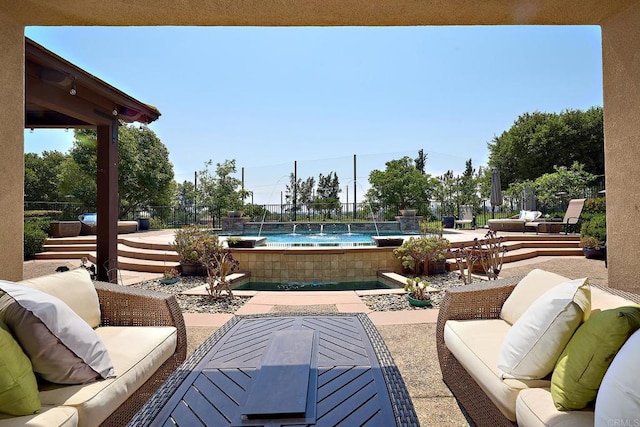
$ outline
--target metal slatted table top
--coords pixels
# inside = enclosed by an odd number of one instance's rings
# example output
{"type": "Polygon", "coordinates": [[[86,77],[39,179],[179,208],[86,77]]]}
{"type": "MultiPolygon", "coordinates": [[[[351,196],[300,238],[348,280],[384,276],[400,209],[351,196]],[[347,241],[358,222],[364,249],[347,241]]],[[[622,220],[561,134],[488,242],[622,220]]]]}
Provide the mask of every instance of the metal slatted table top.
{"type": "Polygon", "coordinates": [[[320,314],[277,314],[234,317],[208,338],[158,390],[132,420],[130,425],[179,426],[382,426],[418,426],[417,417],[402,378],[376,328],[365,314],[324,313],[320,314]]]}

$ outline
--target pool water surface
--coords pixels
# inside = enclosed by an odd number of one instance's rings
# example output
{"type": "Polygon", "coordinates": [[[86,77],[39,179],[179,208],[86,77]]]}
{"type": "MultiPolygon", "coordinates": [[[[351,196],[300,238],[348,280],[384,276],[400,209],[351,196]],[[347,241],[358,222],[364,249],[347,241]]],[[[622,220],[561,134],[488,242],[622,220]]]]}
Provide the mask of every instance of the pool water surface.
{"type": "Polygon", "coordinates": [[[385,289],[391,289],[393,288],[379,281],[362,281],[358,282],[285,282],[281,283],[261,282],[249,282],[235,287],[234,290],[278,291],[345,291],[362,290],[385,289]]]}

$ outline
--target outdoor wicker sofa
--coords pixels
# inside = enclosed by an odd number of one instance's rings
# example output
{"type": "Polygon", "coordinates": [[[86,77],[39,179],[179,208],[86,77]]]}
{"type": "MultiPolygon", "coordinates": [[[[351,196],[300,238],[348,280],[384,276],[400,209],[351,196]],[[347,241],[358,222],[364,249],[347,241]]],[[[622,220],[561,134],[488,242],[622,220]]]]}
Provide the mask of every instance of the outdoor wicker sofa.
{"type": "MultiPolygon", "coordinates": [[[[492,329],[501,321],[501,312],[504,304],[522,278],[514,277],[448,289],[440,308],[436,332],[436,341],[439,361],[444,381],[472,420],[479,426],[530,426],[578,426],[593,425],[598,416],[596,408],[595,417],[593,407],[577,411],[557,411],[550,391],[551,375],[538,380],[518,380],[501,377],[495,362],[505,334],[492,329]],[[450,328],[457,328],[467,331],[466,341],[456,343],[450,328]],[[459,359],[448,346],[447,341],[457,354],[468,352],[459,359]],[[453,320],[452,327],[446,324],[453,320]]],[[[640,296],[619,290],[591,285],[591,316],[597,316],[598,311],[640,303],[640,296]]],[[[640,391],[637,381],[632,386],[628,404],[637,405],[640,391]]],[[[596,400],[596,407],[600,399],[607,400],[600,392],[596,400]]],[[[633,365],[638,351],[634,346],[633,365]]],[[[632,337],[639,338],[640,330],[632,337]]],[[[495,328],[504,330],[508,325],[495,328]]]]}
{"type": "Polygon", "coordinates": [[[108,283],[91,281],[86,270],[76,269],[16,283],[57,297],[72,310],[93,329],[106,348],[115,369],[115,375],[81,384],[64,384],[39,381],[37,394],[42,408],[32,415],[14,416],[0,413],[0,426],[28,425],[43,426],[121,426],[127,423],[166,379],[186,358],[186,331],[182,313],[175,297],[171,295],[108,283]],[[91,305],[99,302],[99,312],[91,305]]]}
{"type": "Polygon", "coordinates": [[[517,215],[508,218],[498,219],[488,219],[488,228],[493,231],[521,232],[525,232],[525,223],[535,221],[543,214],[539,211],[529,211],[523,210],[517,215]]]}

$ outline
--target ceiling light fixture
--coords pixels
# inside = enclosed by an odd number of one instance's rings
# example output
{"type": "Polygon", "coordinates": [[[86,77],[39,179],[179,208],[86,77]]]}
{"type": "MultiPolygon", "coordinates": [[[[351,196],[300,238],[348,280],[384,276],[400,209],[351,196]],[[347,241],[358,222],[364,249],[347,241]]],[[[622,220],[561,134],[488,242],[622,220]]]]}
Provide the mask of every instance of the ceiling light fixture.
{"type": "Polygon", "coordinates": [[[112,112],[113,116],[118,116],[119,113],[118,112],[117,106],[116,108],[115,106],[112,112]]]}
{"type": "Polygon", "coordinates": [[[74,96],[78,93],[77,92],[75,83],[76,79],[74,75],[73,78],[70,90],[69,91],[70,95],[74,96]]]}

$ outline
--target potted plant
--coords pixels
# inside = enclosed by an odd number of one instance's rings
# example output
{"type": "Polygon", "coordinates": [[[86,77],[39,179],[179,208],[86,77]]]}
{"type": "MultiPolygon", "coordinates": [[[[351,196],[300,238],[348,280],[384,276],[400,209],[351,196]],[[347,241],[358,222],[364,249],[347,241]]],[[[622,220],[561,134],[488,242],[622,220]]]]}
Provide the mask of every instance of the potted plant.
{"type": "Polygon", "coordinates": [[[429,251],[428,247],[428,243],[425,237],[421,236],[421,237],[412,236],[403,242],[401,246],[393,250],[394,256],[400,260],[405,271],[410,273],[414,276],[418,276],[426,273],[425,268],[425,263],[427,259],[429,251]]]}
{"type": "Polygon", "coordinates": [[[595,214],[589,219],[584,219],[582,222],[580,237],[580,245],[586,258],[593,259],[604,259],[606,251],[606,239],[607,235],[606,230],[606,215],[602,213],[595,214]]]}
{"type": "Polygon", "coordinates": [[[431,292],[437,291],[437,289],[430,287],[427,279],[416,277],[418,278],[408,278],[403,290],[407,291],[407,300],[411,305],[419,307],[431,306],[431,292]]]}
{"type": "Polygon", "coordinates": [[[163,277],[164,278],[160,279],[160,283],[166,285],[171,284],[175,284],[179,279],[180,273],[176,267],[167,270],[163,273],[163,277]]]}
{"type": "Polygon", "coordinates": [[[446,272],[446,260],[448,251],[450,247],[450,243],[449,240],[440,236],[431,236],[426,238],[427,255],[428,265],[428,274],[442,274],[446,272]]]}
{"type": "Polygon", "coordinates": [[[199,276],[204,275],[205,270],[200,259],[205,249],[204,245],[208,231],[201,227],[191,225],[181,228],[175,232],[174,242],[170,244],[171,248],[178,253],[179,257],[180,267],[181,274],[187,276],[199,276]]]}
{"type": "Polygon", "coordinates": [[[413,276],[419,276],[425,274],[436,274],[445,272],[447,252],[449,248],[449,241],[442,237],[442,230],[441,226],[435,227],[430,226],[425,220],[420,223],[421,236],[413,236],[403,242],[401,246],[393,250],[394,255],[400,260],[405,270],[413,274],[413,276]]]}

